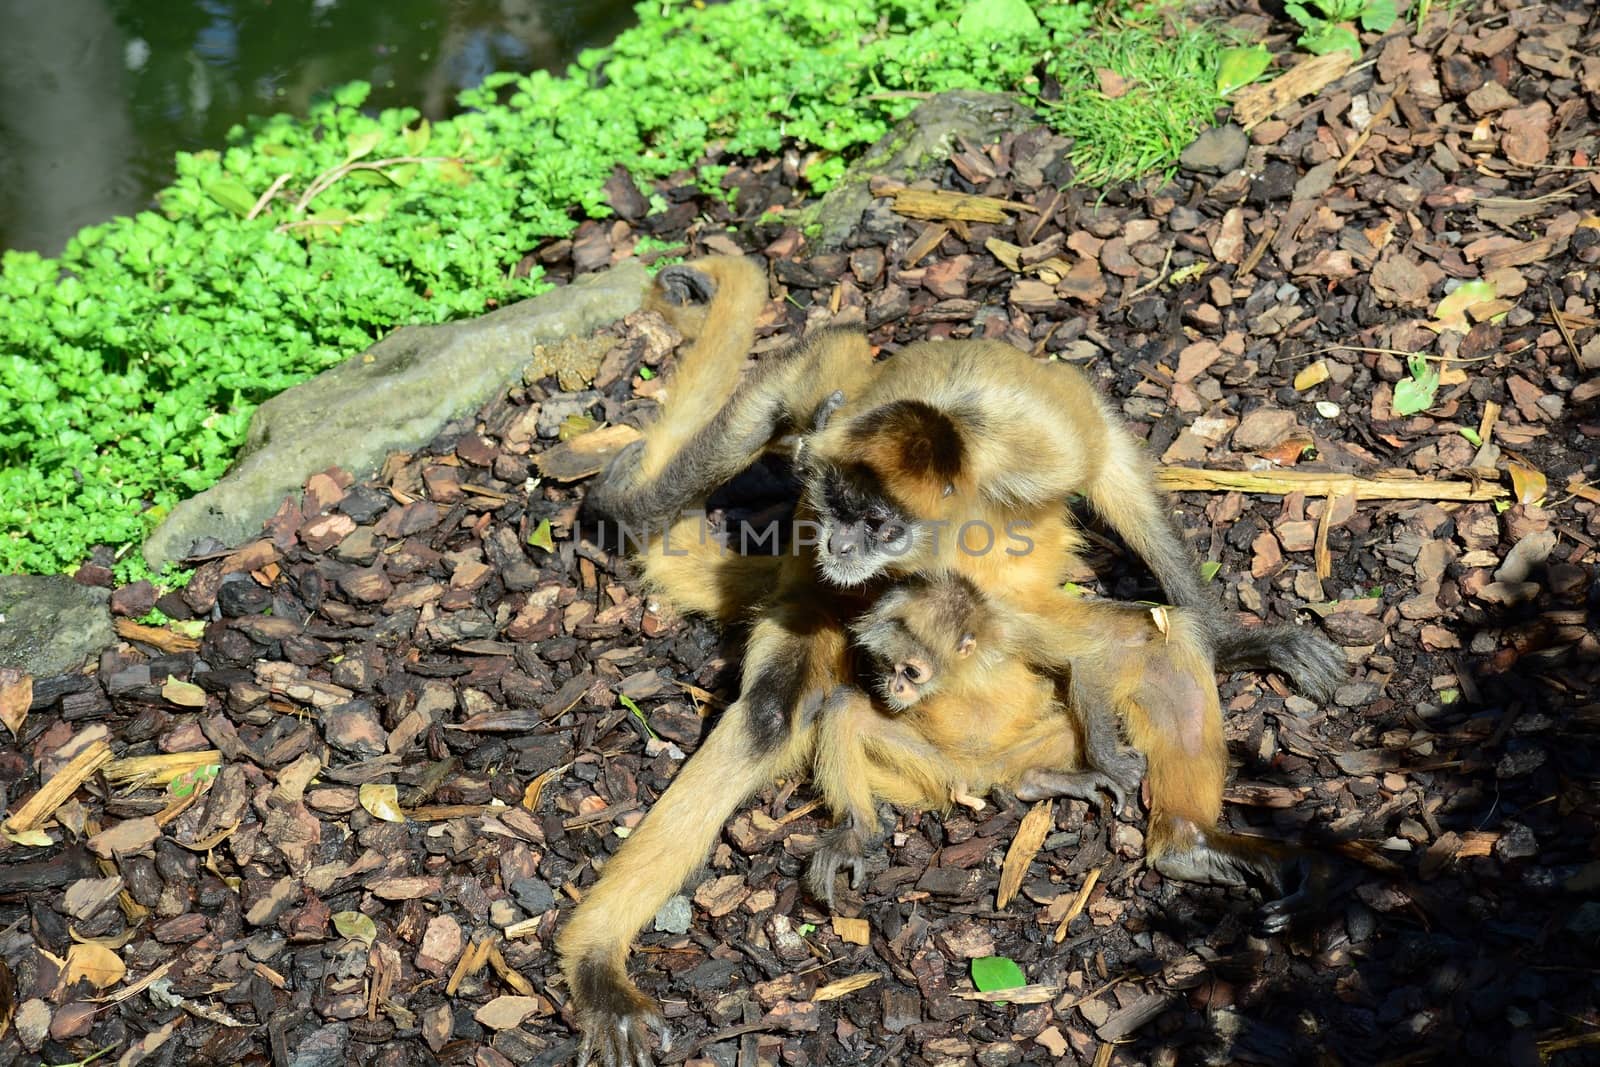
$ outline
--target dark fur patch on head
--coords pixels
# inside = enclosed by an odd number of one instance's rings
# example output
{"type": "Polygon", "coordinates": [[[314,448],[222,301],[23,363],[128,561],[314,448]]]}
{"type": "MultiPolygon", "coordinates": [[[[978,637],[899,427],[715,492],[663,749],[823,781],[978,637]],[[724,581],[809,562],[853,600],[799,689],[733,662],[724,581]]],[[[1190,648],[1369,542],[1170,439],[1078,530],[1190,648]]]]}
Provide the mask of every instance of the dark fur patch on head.
{"type": "Polygon", "coordinates": [[[961,434],[956,421],[944,411],[918,400],[898,400],[881,406],[863,416],[851,427],[850,440],[856,447],[866,447],[874,442],[887,441],[895,444],[902,470],[908,475],[929,482],[950,483],[958,477],[964,467],[965,451],[961,434]]]}
{"type": "Polygon", "coordinates": [[[810,671],[808,650],[792,659],[768,662],[760,668],[744,697],[747,706],[749,730],[756,752],[764,754],[776,750],[786,740],[791,727],[790,712],[800,704],[803,688],[810,671]]]}
{"type": "Polygon", "coordinates": [[[897,516],[900,510],[889,497],[876,473],[866,464],[851,463],[843,465],[827,465],[819,470],[817,480],[820,487],[820,497],[816,502],[819,512],[847,525],[866,520],[875,524],[897,516]]]}

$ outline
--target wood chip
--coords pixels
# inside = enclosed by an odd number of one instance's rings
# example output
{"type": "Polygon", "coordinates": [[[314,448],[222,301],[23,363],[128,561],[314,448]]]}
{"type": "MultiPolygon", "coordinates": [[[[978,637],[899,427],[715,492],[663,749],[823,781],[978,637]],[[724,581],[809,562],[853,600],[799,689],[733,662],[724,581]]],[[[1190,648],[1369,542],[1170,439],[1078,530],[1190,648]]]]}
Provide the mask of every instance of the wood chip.
{"type": "Polygon", "coordinates": [[[1158,487],[1166,491],[1235,491],[1281,495],[1302,492],[1308,495],[1352,495],[1359,500],[1429,500],[1486,501],[1504,498],[1510,493],[1499,485],[1392,477],[1369,478],[1333,473],[1294,471],[1255,472],[1160,466],[1155,470],[1158,487]]]}
{"type": "Polygon", "coordinates": [[[1040,849],[1054,821],[1053,802],[1048,800],[1035,803],[1022,819],[1004,858],[996,902],[996,910],[1003,910],[1018,891],[1032,861],[1040,849]]]}
{"type": "Polygon", "coordinates": [[[1317,92],[1346,73],[1354,61],[1348,51],[1340,49],[1326,55],[1305,60],[1269,82],[1246,86],[1235,93],[1233,103],[1233,118],[1248,130],[1299,99],[1317,92]]]}
{"type": "Polygon", "coordinates": [[[818,988],[811,998],[812,1002],[823,1002],[838,999],[851,993],[871,985],[881,979],[882,975],[876,972],[865,972],[834,981],[818,988]]]}
{"type": "Polygon", "coordinates": [[[150,645],[168,654],[198,651],[199,640],[163,627],[146,626],[128,618],[119,617],[114,620],[115,632],[123,639],[150,645]]]}
{"type": "Polygon", "coordinates": [[[848,943],[863,946],[870,944],[870,925],[868,920],[863,918],[851,918],[839,916],[833,916],[831,920],[833,930],[840,939],[848,943]]]}
{"type": "Polygon", "coordinates": [[[935,220],[956,220],[984,223],[1000,223],[1006,221],[1008,212],[1036,213],[1037,209],[1031,205],[994,198],[939,190],[921,190],[906,188],[893,192],[893,211],[908,217],[935,220]]]}
{"type": "Polygon", "coordinates": [[[101,739],[86,747],[73,758],[5,821],[4,828],[12,832],[20,832],[37,828],[91,776],[112,760],[112,753],[108,744],[101,739]]]}
{"type": "Polygon", "coordinates": [[[1073,920],[1081,914],[1101,875],[1103,868],[1097,867],[1090,871],[1078,893],[1072,898],[1065,913],[1059,923],[1053,937],[1054,942],[1059,944],[1065,939],[1068,927],[1073,920]]]}

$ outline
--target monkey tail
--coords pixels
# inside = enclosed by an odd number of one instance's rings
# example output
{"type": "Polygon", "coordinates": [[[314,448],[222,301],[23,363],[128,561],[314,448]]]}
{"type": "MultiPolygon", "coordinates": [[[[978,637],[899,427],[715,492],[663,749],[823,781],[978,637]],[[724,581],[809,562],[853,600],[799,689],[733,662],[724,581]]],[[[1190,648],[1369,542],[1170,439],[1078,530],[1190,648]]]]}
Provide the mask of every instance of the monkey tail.
{"type": "Polygon", "coordinates": [[[743,364],[753,346],[756,320],[767,298],[767,280],[753,259],[724,255],[664,269],[656,289],[672,294],[671,271],[700,276],[690,284],[702,288],[708,278],[711,290],[702,318],[676,314],[673,306],[656,299],[652,303],[693,339],[690,349],[681,355],[665,385],[666,395],[660,419],[647,431],[639,474],[643,480],[653,480],[729,400],[737,385],[743,364]]]}
{"type": "Polygon", "coordinates": [[[631,940],[700,866],[727,820],[753,793],[773,779],[781,769],[781,761],[752,752],[745,705],[734,704],[605,867],[602,875],[573,913],[557,942],[563,972],[572,984],[580,967],[596,967],[621,975],[631,940]]]}

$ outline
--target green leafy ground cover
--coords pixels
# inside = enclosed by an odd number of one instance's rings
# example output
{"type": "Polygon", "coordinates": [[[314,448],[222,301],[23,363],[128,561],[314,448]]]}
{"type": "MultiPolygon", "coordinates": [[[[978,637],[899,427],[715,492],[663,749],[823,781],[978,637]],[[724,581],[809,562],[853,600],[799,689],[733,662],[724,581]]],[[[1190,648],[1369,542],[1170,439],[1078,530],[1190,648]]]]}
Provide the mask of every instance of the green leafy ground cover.
{"type": "Polygon", "coordinates": [[[676,3],[642,4],[639,25],[606,49],[585,54],[567,75],[496,76],[463,98],[470,111],[431,127],[410,109],[364,115],[365,85],[345,86],[303,120],[279,115],[238,131],[227,150],[179,156],[176,182],[159,196],[160,209],[85,229],[56,260],[9,251],[0,263],[0,573],[70,570],[98,543],[118,549],[122,578],[140,573],[137,545],[172,504],[219,479],[259,403],[403,326],[467,316],[540,290],[538,272],[517,278],[511,267],[542,240],[570,233],[582,216],[604,216],[601,186],[619,160],[644,181],[689,167],[717,140],[738,155],[768,154],[795,142],[821,151],[807,179],[820,191],[838,177],[851,153],[879,138],[927,92],[968,87],[1036,94],[1047,80],[1061,89],[1044,114],[1060,131],[1079,138],[1079,161],[1098,179],[1169,163],[1216,106],[1217,39],[1204,29],[1164,34],[1161,21],[1134,27],[1130,38],[1089,35],[1090,5],[1017,0],[795,0],[782,4],[735,0],[699,10],[676,3]],[[1108,102],[1095,78],[1102,67],[1133,81],[1134,90],[1108,102]]]}

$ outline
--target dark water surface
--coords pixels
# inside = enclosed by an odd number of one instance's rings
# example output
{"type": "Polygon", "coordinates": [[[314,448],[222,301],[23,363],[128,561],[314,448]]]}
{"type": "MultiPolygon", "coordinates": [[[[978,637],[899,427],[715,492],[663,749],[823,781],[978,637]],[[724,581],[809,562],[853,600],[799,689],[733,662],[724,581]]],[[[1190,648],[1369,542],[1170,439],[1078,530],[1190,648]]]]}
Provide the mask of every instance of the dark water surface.
{"type": "Polygon", "coordinates": [[[562,69],[581,49],[605,44],[634,20],[631,0],[0,0],[0,246],[55,254],[77,228],[150,206],[152,193],[170,180],[174,151],[223,147],[227,130],[251,115],[302,113],[319,93],[354,79],[372,83],[368,107],[413,105],[432,119],[449,115],[456,94],[496,70],[562,69]]]}

